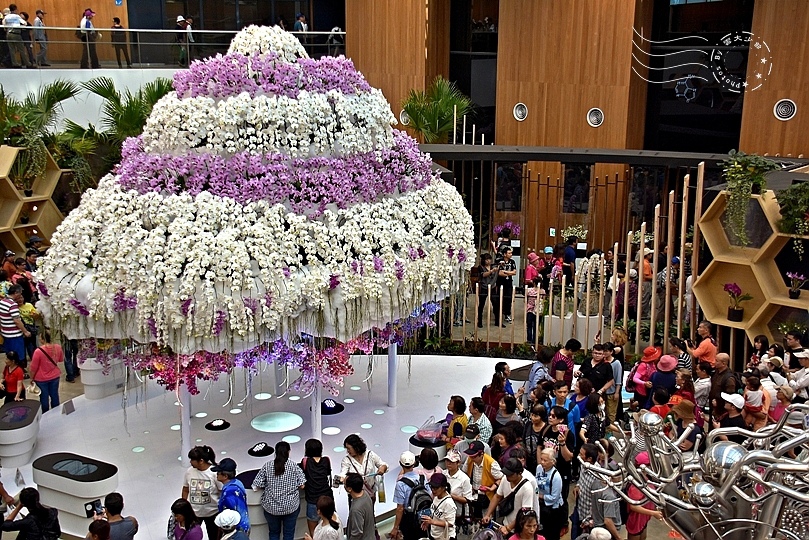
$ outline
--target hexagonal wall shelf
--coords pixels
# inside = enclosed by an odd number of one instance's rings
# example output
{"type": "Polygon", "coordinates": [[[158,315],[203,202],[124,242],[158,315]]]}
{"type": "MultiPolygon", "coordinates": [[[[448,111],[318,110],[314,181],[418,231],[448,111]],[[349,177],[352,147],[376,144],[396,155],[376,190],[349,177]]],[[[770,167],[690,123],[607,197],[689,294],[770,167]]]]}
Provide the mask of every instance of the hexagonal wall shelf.
{"type": "Polygon", "coordinates": [[[704,312],[707,319],[714,323],[747,331],[759,310],[767,303],[767,299],[751,266],[747,264],[730,263],[714,259],[694,283],[693,289],[704,312]],[[737,283],[743,291],[752,295],[753,299],[742,304],[744,308],[744,319],[740,322],[733,322],[728,320],[727,315],[729,304],[728,294],[723,291],[724,284],[730,282],[737,283]]]}
{"type": "Polygon", "coordinates": [[[32,187],[33,194],[29,197],[17,189],[10,177],[10,171],[19,151],[18,147],[0,146],[0,243],[3,249],[11,250],[21,255],[25,252],[25,244],[32,235],[40,236],[45,240],[44,245],[48,245],[51,236],[64,217],[51,199],[54,190],[62,172],[50,154],[48,154],[45,173],[34,181],[32,187]]]}

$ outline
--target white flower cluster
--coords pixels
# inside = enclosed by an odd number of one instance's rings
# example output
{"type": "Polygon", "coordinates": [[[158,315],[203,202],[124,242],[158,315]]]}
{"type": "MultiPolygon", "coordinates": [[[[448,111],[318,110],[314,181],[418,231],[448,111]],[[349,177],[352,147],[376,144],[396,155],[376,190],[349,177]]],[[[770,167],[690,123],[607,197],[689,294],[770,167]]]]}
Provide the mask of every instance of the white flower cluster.
{"type": "Polygon", "coordinates": [[[148,120],[142,137],[145,151],[150,152],[164,152],[185,153],[194,148],[225,155],[247,150],[254,154],[280,152],[291,157],[344,156],[392,147],[395,118],[381,91],[375,89],[370,92],[356,95],[345,95],[335,89],[324,94],[302,91],[296,99],[280,96],[259,96],[252,98],[246,93],[218,101],[210,97],[178,98],[175,92],[166,95],[155,106],[148,120]]]}
{"type": "Polygon", "coordinates": [[[471,218],[454,187],[436,178],[425,188],[372,203],[360,203],[342,210],[328,210],[317,220],[289,212],[282,206],[258,202],[245,205],[204,192],[197,196],[125,193],[111,175],[85,194],[79,207],[71,212],[53,236],[52,245],[38,272],[51,294],[39,303],[73,337],[110,336],[155,339],[179,352],[228,349],[235,353],[269,340],[288,337],[302,331],[346,340],[372,327],[406,315],[426,301],[444,297],[456,291],[475,258],[471,218]],[[134,311],[116,311],[114,297],[121,294],[138,299],[134,311]],[[228,314],[224,330],[217,335],[214,323],[219,312],[228,314]],[[74,306],[78,300],[91,314],[83,318],[74,306]]]}
{"type": "Polygon", "coordinates": [[[295,62],[297,58],[308,58],[308,55],[296,36],[277,27],[270,27],[250,25],[239,32],[233,39],[227,53],[240,53],[248,56],[255,52],[261,53],[276,52],[280,58],[290,63],[295,62]]]}

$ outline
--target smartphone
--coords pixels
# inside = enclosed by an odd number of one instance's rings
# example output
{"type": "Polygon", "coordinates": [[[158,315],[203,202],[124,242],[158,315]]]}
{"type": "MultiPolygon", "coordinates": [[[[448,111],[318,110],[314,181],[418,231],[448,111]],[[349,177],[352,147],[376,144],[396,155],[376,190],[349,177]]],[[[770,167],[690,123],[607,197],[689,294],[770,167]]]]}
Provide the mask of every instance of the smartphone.
{"type": "Polygon", "coordinates": [[[84,505],[85,509],[85,513],[87,518],[91,518],[95,515],[103,514],[104,510],[103,506],[99,498],[84,505]]]}
{"type": "Polygon", "coordinates": [[[559,424],[561,425],[558,425],[558,429],[559,433],[563,434],[563,436],[566,432],[567,428],[567,426],[563,424],[559,424]]]}

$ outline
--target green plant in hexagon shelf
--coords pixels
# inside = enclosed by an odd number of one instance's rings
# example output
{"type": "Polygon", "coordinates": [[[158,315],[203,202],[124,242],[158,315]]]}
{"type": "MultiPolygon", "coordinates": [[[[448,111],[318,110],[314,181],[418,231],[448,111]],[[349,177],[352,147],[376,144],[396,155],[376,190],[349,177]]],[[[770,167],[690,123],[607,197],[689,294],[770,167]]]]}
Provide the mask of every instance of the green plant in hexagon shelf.
{"type": "Polygon", "coordinates": [[[728,231],[735,236],[740,245],[746,246],[750,243],[746,229],[746,216],[749,198],[754,191],[763,192],[766,188],[765,174],[779,167],[776,162],[754,154],[746,154],[740,151],[731,150],[728,155],[728,159],[722,162],[724,179],[728,182],[726,189],[728,197],[725,213],[725,225],[728,231]]]}
{"type": "MultiPolygon", "coordinates": [[[[781,231],[788,234],[804,236],[809,234],[809,182],[799,182],[778,193],[777,199],[782,217],[778,224],[781,231]]],[[[802,260],[804,252],[804,244],[802,239],[794,238],[793,245],[799,259],[802,260]]]]}
{"type": "Polygon", "coordinates": [[[735,283],[726,283],[724,286],[724,290],[729,296],[730,305],[728,309],[728,320],[737,322],[741,322],[743,318],[743,308],[740,306],[741,302],[748,301],[754,298],[748,293],[744,293],[739,285],[735,283]]]}

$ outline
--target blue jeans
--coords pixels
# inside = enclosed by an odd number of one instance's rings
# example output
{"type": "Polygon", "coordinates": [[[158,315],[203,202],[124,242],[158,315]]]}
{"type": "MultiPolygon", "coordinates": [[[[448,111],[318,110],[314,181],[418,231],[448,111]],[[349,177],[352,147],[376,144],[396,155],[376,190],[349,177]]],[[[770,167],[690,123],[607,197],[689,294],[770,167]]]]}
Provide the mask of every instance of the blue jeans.
{"type": "Polygon", "coordinates": [[[63,339],[64,360],[66,375],[66,379],[71,381],[75,378],[78,352],[78,340],[73,340],[63,339]]]}
{"type": "Polygon", "coordinates": [[[269,540],[280,540],[281,531],[283,526],[283,540],[294,540],[297,519],[300,511],[300,506],[296,510],[289,514],[278,516],[270,514],[264,509],[264,515],[268,525],[269,533],[269,540]]]}
{"type": "Polygon", "coordinates": [[[13,351],[16,352],[20,359],[26,359],[26,350],[23,336],[17,336],[19,337],[4,338],[4,348],[5,352],[13,351]]]}
{"type": "Polygon", "coordinates": [[[59,389],[60,377],[55,378],[45,382],[35,381],[41,392],[40,397],[41,405],[43,413],[51,409],[56,407],[60,404],[58,391],[59,389]]]}

